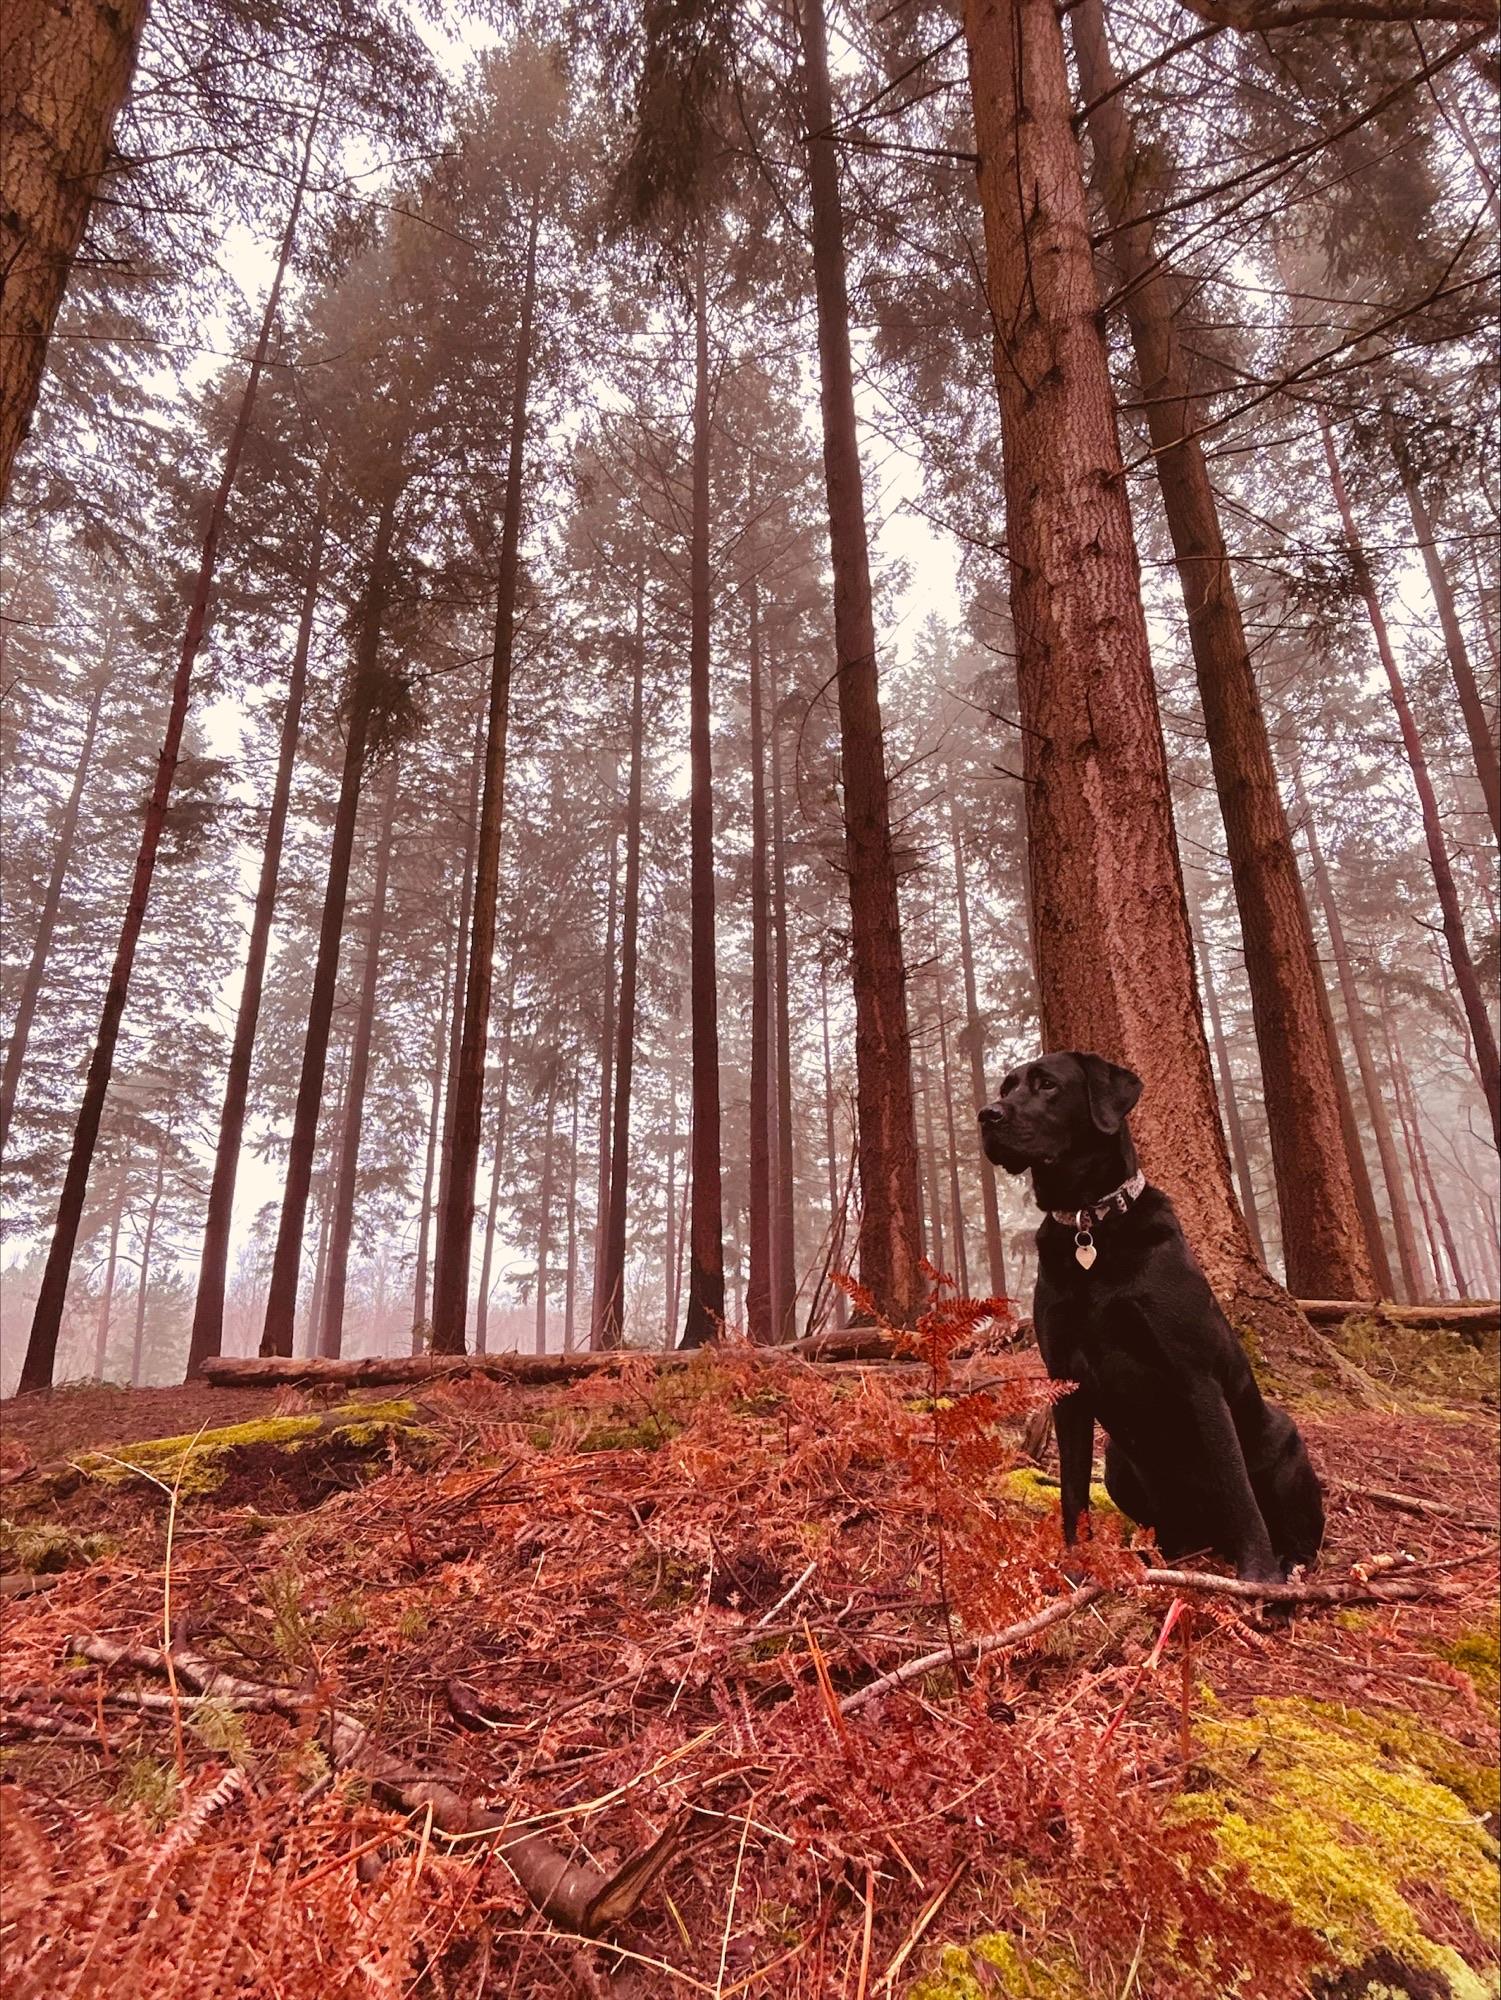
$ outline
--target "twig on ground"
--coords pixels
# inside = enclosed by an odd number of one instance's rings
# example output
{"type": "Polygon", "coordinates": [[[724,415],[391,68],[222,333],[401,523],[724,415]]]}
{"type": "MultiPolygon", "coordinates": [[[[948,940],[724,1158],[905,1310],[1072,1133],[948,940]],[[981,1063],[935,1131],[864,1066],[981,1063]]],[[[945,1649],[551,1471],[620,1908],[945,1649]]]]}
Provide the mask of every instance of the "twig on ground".
{"type": "Polygon", "coordinates": [[[1363,1486],[1340,1480],[1330,1481],[1336,1491],[1382,1504],[1402,1512],[1454,1520],[1456,1524],[1475,1531],[1501,1534],[1501,1523],[1469,1515],[1461,1508],[1448,1503],[1386,1489],[1363,1486]]]}
{"type": "Polygon", "coordinates": [[[760,1632],[770,1625],[778,1614],[789,1606],[802,1591],[817,1569],[817,1558],[814,1558],[785,1593],[748,1628],[753,1632],[760,1632]]]}

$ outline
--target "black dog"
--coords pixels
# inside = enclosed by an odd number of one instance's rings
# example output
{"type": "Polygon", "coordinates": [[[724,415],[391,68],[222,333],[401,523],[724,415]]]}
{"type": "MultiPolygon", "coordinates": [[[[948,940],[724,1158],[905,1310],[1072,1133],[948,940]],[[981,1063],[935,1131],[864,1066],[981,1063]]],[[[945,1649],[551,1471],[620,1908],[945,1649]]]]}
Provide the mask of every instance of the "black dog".
{"type": "Polygon", "coordinates": [[[1028,1062],[1005,1078],[998,1101],[979,1112],[983,1148],[991,1161],[1012,1174],[1031,1171],[1036,1201],[1049,1213],[1038,1231],[1039,1271],[1033,1314],[1038,1341],[1050,1377],[1079,1386],[1055,1405],[1065,1542],[1072,1544],[1088,1498],[1095,1421],[1108,1432],[1105,1487],[1126,1516],[1152,1529],[1165,1559],[1210,1549],[1234,1561],[1240,1578],[1271,1583],[1316,1556],[1325,1527],[1321,1490],[1294,1423],[1264,1401],[1242,1348],[1216,1302],[1166,1195],[1144,1183],[1125,1121],[1143,1088],[1137,1075],[1098,1056],[1070,1052],[1028,1062]]]}

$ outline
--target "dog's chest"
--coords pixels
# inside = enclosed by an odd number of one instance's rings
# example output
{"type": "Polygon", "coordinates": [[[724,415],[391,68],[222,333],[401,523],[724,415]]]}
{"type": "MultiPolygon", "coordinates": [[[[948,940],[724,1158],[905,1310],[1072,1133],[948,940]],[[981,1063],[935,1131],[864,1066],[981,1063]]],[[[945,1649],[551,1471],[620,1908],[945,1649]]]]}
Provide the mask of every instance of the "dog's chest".
{"type": "Polygon", "coordinates": [[[1172,1393],[1175,1368],[1152,1331],[1151,1316],[1133,1296],[1113,1288],[1109,1293],[1079,1283],[1053,1287],[1044,1282],[1039,1285],[1035,1314],[1038,1342],[1051,1378],[1077,1382],[1108,1427],[1108,1412],[1132,1411],[1172,1393]]]}

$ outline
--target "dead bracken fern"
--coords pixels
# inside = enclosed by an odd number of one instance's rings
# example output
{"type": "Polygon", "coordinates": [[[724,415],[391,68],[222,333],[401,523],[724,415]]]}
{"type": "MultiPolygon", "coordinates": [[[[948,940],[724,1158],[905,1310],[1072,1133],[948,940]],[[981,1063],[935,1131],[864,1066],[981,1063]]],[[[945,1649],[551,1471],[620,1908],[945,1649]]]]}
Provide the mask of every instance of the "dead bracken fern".
{"type": "MultiPolygon", "coordinates": [[[[273,1517],[202,1493],[181,1502],[173,1548],[174,1655],[188,1767],[179,1785],[161,1645],[163,1503],[140,1481],[83,1497],[111,1552],[11,1608],[0,1851],[6,1881],[5,1992],[23,1997],[269,1996],[752,1995],[799,1999],[983,1991],[1017,1963],[1012,1989],[1173,2000],[1298,2000],[1347,1962],[1312,1910],[1280,1900],[1254,1849],[1257,1763],[1228,1764],[1259,1699],[1425,1706],[1452,1785],[1483,1768],[1489,1722],[1472,1683],[1496,1546],[1463,1526],[1481,1508],[1483,1441],[1443,1421],[1375,1435],[1312,1424],[1322,1463],[1347,1478],[1426,1491],[1452,1511],[1401,1517],[1416,1580],[1401,1582],[1379,1507],[1335,1520],[1327,1565],[1365,1604],[1270,1634],[1202,1592],[1169,1630],[1169,1604],[1192,1586],[1145,1587],[1126,1524],[1106,1518],[1068,1577],[1054,1513],[1019,1454],[1021,1421],[1051,1393],[1034,1355],[1004,1346],[964,1360],[999,1311],[937,1279],[905,1362],[824,1370],[727,1347],[665,1377],[646,1365],[557,1394],[477,1382],[434,1390],[422,1415],[435,1441],[428,1472],[383,1459],[366,1482],[273,1517]]],[[[1414,1933],[1480,1967],[1489,1961],[1472,1913],[1439,1883],[1414,1904],[1414,1933]]],[[[1442,1761],[1410,1724],[1405,1755],[1442,1761]]]]}

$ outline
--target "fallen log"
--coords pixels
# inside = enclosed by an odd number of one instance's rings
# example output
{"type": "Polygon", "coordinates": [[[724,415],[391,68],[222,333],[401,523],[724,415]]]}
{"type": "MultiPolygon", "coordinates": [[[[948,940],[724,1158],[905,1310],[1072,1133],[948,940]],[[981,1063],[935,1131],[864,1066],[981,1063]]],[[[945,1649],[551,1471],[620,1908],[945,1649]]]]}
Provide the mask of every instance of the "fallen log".
{"type": "Polygon", "coordinates": [[[1367,1318],[1411,1330],[1449,1331],[1466,1337],[1501,1330],[1501,1305],[1496,1302],[1447,1302],[1409,1305],[1380,1300],[1349,1301],[1306,1299],[1296,1302],[1313,1326],[1339,1325],[1353,1318],[1367,1318]]]}
{"type": "MultiPolygon", "coordinates": [[[[638,1358],[642,1350],[619,1350],[540,1355],[508,1351],[462,1355],[398,1355],[340,1359],[317,1357],[211,1357],[202,1364],[202,1379],[214,1387],[285,1387],[346,1389],[429,1383],[445,1380],[484,1377],[535,1386],[564,1384],[596,1374],[607,1374],[638,1358]]],[[[652,1363],[665,1370],[692,1364],[693,1352],[675,1351],[650,1353],[652,1363]]]]}

